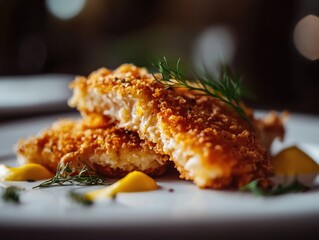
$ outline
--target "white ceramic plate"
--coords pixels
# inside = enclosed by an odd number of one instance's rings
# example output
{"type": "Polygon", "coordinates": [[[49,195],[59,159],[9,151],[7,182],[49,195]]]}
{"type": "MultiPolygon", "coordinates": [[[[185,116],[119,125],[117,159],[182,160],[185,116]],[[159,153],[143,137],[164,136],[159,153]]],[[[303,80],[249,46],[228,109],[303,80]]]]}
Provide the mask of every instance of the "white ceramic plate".
{"type": "Polygon", "coordinates": [[[45,74],[41,75],[17,76],[0,76],[0,117],[5,116],[28,114],[43,112],[50,112],[60,110],[64,110],[68,108],[67,99],[71,96],[71,92],[67,85],[74,79],[74,75],[64,74],[45,74]]]}
{"type": "MultiPolygon", "coordinates": [[[[0,201],[0,236],[15,238],[20,238],[25,236],[29,239],[76,239],[97,239],[148,238],[152,239],[175,238],[179,237],[185,239],[224,239],[238,237],[260,239],[281,237],[305,235],[319,234],[319,191],[318,186],[306,193],[289,194],[276,197],[258,197],[248,193],[228,191],[200,190],[190,182],[179,180],[176,174],[172,173],[167,176],[156,179],[161,188],[157,191],[138,193],[127,193],[119,194],[115,201],[107,200],[100,201],[90,207],[85,207],[71,202],[67,196],[69,190],[84,191],[98,187],[58,187],[35,190],[31,187],[39,183],[1,182],[2,185],[14,184],[25,187],[26,191],[22,192],[21,197],[22,203],[18,206],[0,201]]],[[[277,151],[286,146],[296,144],[302,148],[317,161],[319,161],[319,118],[314,116],[292,114],[287,123],[287,137],[284,143],[275,143],[273,151],[277,151]]],[[[0,162],[11,165],[16,165],[16,160],[12,151],[13,146],[19,138],[31,135],[48,126],[63,115],[58,115],[45,118],[32,119],[0,125],[0,162]]],[[[314,184],[319,184],[318,176],[314,184]]],[[[76,114],[70,117],[78,117],[76,114]]]]}

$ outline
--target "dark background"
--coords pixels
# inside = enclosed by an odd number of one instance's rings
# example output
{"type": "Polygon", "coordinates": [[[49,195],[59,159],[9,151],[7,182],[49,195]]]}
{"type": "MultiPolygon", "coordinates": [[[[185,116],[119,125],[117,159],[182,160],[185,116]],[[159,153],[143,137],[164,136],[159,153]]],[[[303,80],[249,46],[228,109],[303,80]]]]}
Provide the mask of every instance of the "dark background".
{"type": "MultiPolygon", "coordinates": [[[[251,106],[259,108],[296,111],[302,113],[319,114],[319,61],[309,61],[298,53],[293,43],[293,30],[297,22],[303,17],[309,14],[319,15],[319,1],[313,0],[287,1],[265,0],[174,0],[143,0],[127,1],[94,0],[86,1],[81,12],[71,19],[63,20],[49,12],[48,1],[32,0],[0,0],[0,76],[51,73],[67,73],[81,75],[86,75],[97,68],[104,66],[114,68],[123,63],[130,62],[140,66],[151,67],[151,62],[163,56],[173,60],[181,57],[183,62],[191,68],[195,66],[194,53],[198,39],[207,29],[222,26],[230,32],[235,46],[233,56],[230,60],[231,65],[237,74],[244,75],[244,83],[257,97],[253,100],[246,100],[251,106]]],[[[63,9],[63,1],[55,1],[60,3],[63,9]]],[[[204,62],[209,67],[211,62],[204,62]]]]}

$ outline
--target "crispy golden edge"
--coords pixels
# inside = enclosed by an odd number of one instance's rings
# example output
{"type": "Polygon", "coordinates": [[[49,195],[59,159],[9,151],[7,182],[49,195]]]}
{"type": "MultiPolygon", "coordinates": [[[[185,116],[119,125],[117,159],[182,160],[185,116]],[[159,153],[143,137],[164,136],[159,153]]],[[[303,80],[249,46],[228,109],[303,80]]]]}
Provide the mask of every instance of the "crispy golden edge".
{"type": "MultiPolygon", "coordinates": [[[[166,171],[166,163],[168,156],[157,154],[152,150],[152,144],[140,139],[137,133],[117,128],[101,118],[93,117],[89,120],[83,121],[75,121],[68,119],[62,119],[54,123],[52,127],[43,131],[37,136],[31,137],[25,140],[21,139],[17,145],[17,154],[21,156],[28,162],[35,162],[43,165],[55,174],[58,165],[61,161],[70,162],[80,169],[83,164],[90,164],[87,160],[93,154],[116,154],[120,155],[122,149],[131,152],[142,152],[146,154],[153,154],[162,163],[150,168],[142,170],[137,168],[134,170],[139,170],[151,176],[160,176],[166,171]]],[[[94,162],[91,166],[100,173],[108,177],[121,177],[127,174],[129,171],[125,169],[113,168],[107,165],[103,166],[94,162]]]]}
{"type": "Polygon", "coordinates": [[[271,111],[261,118],[255,119],[253,119],[254,124],[256,128],[256,135],[264,147],[270,151],[272,143],[276,139],[283,141],[285,136],[285,131],[284,124],[289,117],[289,113],[288,111],[284,111],[280,114],[274,111],[271,111]]]}
{"type": "MultiPolygon", "coordinates": [[[[85,98],[86,92],[95,91],[99,94],[106,94],[114,90],[119,96],[128,96],[138,99],[141,106],[152,110],[165,124],[165,131],[174,137],[179,138],[196,151],[203,155],[204,163],[208,166],[212,166],[217,165],[225,170],[226,174],[219,179],[215,179],[210,183],[207,184],[208,187],[219,188],[230,186],[241,186],[254,179],[261,178],[267,178],[273,174],[273,170],[270,164],[270,158],[268,152],[260,143],[254,130],[235,112],[223,103],[211,97],[197,95],[190,91],[183,89],[168,89],[156,81],[145,69],[141,69],[131,65],[124,64],[113,71],[108,69],[102,68],[92,73],[87,79],[83,77],[79,77],[70,85],[75,91],[79,91],[85,98]]],[[[104,108],[100,106],[94,106],[94,109],[88,109],[84,102],[79,101],[77,107],[83,115],[97,114],[104,115],[104,108]]],[[[187,178],[187,172],[183,170],[183,166],[177,166],[181,173],[182,177],[187,178]]],[[[156,143],[160,145],[160,141],[156,143]]]]}

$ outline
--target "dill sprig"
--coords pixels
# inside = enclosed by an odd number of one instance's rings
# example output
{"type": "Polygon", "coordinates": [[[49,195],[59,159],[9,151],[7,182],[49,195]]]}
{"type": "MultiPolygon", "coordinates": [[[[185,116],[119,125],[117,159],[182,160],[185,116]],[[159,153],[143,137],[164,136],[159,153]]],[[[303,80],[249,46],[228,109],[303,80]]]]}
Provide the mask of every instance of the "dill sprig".
{"type": "Polygon", "coordinates": [[[309,188],[309,187],[301,183],[298,179],[299,178],[295,178],[294,180],[286,185],[279,184],[276,186],[270,189],[263,189],[263,188],[259,186],[259,180],[255,180],[242,187],[240,190],[243,191],[247,191],[259,196],[276,196],[289,193],[293,193],[304,192],[310,189],[309,188]]]}
{"type": "Polygon", "coordinates": [[[20,197],[19,193],[22,189],[18,187],[14,186],[10,186],[5,188],[3,193],[2,195],[2,199],[6,202],[11,202],[17,204],[21,203],[20,202],[20,197]]]}
{"type": "Polygon", "coordinates": [[[93,201],[89,200],[85,195],[86,194],[77,193],[73,191],[70,191],[69,194],[70,199],[79,204],[81,204],[85,206],[89,206],[93,205],[93,201]]]}
{"type": "Polygon", "coordinates": [[[195,74],[193,80],[186,80],[188,79],[182,71],[180,67],[180,59],[177,60],[175,67],[171,66],[164,56],[163,60],[159,60],[157,63],[153,64],[161,75],[161,78],[157,74],[153,74],[154,78],[160,83],[169,88],[176,88],[181,87],[196,91],[201,93],[215,98],[223,102],[229,106],[233,109],[244,119],[252,126],[250,119],[247,115],[242,105],[241,96],[241,85],[242,77],[236,77],[232,72],[229,65],[225,64],[226,63],[221,64],[221,68],[220,72],[218,76],[213,76],[209,74],[206,68],[203,77],[195,74]]]}
{"type": "Polygon", "coordinates": [[[84,165],[80,170],[75,168],[71,168],[69,161],[68,163],[60,163],[57,168],[56,175],[50,179],[45,181],[42,183],[32,188],[41,188],[54,186],[77,185],[105,185],[107,182],[90,167],[86,164],[84,164],[84,165]]]}

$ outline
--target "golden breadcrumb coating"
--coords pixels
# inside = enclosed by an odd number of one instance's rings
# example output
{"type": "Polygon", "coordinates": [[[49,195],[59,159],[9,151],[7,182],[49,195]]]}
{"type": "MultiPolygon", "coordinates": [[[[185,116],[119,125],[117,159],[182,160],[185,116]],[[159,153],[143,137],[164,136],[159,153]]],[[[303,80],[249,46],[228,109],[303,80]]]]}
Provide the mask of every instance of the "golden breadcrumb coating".
{"type": "Polygon", "coordinates": [[[285,111],[280,115],[273,111],[268,112],[263,118],[255,119],[253,119],[254,124],[256,129],[256,135],[257,137],[260,141],[263,146],[270,151],[271,146],[272,144],[275,139],[283,140],[285,135],[284,123],[290,114],[286,111],[285,111]]]}
{"type": "Polygon", "coordinates": [[[152,150],[153,146],[145,141],[141,140],[136,132],[120,129],[109,125],[100,118],[93,117],[87,122],[78,120],[64,119],[55,122],[52,127],[43,131],[37,136],[30,137],[29,139],[19,141],[17,147],[17,154],[19,155],[21,163],[38,163],[46,167],[54,173],[57,169],[57,165],[61,162],[69,162],[80,170],[84,163],[89,165],[98,172],[108,177],[121,177],[134,170],[138,170],[152,176],[158,176],[164,173],[167,165],[168,156],[157,154],[152,150]]]}
{"type": "Polygon", "coordinates": [[[100,69],[92,73],[88,78],[82,77],[76,78],[70,86],[74,92],[72,97],[69,101],[69,105],[78,109],[85,118],[91,115],[101,115],[116,121],[119,126],[129,130],[137,131],[140,137],[156,144],[155,150],[162,154],[168,154],[180,173],[181,178],[192,180],[201,188],[212,188],[219,189],[233,187],[240,187],[255,179],[266,178],[272,175],[273,170],[270,164],[269,155],[266,149],[261,144],[251,126],[235,112],[219,100],[206,96],[200,96],[186,89],[168,89],[154,79],[153,75],[148,73],[146,69],[129,64],[124,64],[113,71],[105,68],[100,69]]]}

